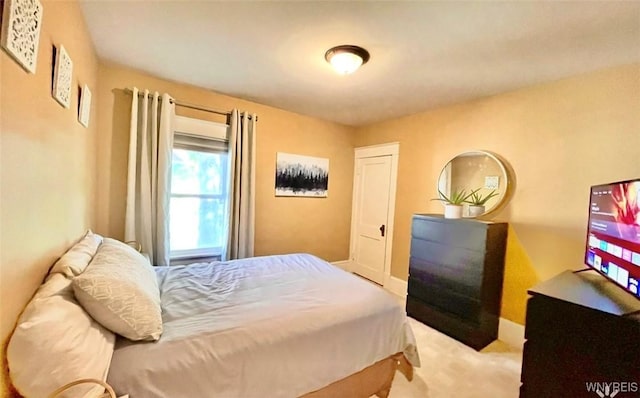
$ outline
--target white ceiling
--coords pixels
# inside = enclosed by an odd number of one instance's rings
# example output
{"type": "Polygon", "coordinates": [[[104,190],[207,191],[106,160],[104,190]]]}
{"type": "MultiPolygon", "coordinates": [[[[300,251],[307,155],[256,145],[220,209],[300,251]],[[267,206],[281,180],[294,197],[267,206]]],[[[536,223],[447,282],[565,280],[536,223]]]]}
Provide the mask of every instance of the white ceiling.
{"type": "Polygon", "coordinates": [[[191,84],[233,96],[348,125],[362,125],[598,69],[618,65],[640,62],[640,2],[593,1],[589,2],[486,2],[317,1],[261,2],[163,1],[84,1],[80,4],[100,58],[147,72],[160,77],[191,84]],[[370,52],[371,60],[352,76],[337,75],[324,60],[325,50],[340,44],[360,45],[370,52]]]}

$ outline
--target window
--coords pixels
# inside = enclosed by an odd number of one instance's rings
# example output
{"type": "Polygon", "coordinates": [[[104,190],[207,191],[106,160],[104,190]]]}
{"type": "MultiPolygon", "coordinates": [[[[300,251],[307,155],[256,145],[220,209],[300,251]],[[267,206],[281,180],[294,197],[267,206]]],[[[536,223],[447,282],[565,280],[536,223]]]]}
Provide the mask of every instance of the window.
{"type": "Polygon", "coordinates": [[[172,158],[170,207],[170,254],[172,259],[220,256],[227,241],[228,173],[228,146],[226,140],[227,125],[182,117],[176,117],[176,125],[172,158]]]}

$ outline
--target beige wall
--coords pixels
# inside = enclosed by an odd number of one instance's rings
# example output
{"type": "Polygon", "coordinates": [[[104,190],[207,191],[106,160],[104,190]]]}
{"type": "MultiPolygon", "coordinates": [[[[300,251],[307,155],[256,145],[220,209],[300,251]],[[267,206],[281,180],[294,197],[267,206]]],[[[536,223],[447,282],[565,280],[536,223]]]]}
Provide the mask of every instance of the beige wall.
{"type": "MultiPolygon", "coordinates": [[[[257,130],[256,225],[255,250],[257,255],[298,252],[309,252],[330,261],[344,260],[348,258],[353,167],[353,128],[222,95],[196,87],[155,78],[143,73],[113,65],[101,65],[99,75],[100,130],[98,160],[99,164],[98,215],[98,232],[121,239],[123,234],[130,105],[131,97],[122,90],[134,86],[168,93],[178,100],[211,108],[226,110],[237,108],[257,114],[259,118],[257,130]],[[330,158],[329,192],[327,199],[274,197],[276,151],[330,158]]],[[[210,118],[211,114],[190,111],[189,116],[210,118]]],[[[177,107],[178,112],[185,113],[183,108],[177,107]]]]}
{"type": "Polygon", "coordinates": [[[441,168],[456,154],[475,149],[490,150],[505,158],[514,169],[517,181],[512,201],[493,218],[510,222],[502,316],[520,323],[524,323],[526,289],[539,280],[549,278],[563,270],[581,268],[586,229],[589,185],[640,176],[640,65],[630,65],[601,71],[479,100],[400,118],[357,129],[355,144],[359,146],[395,141],[400,141],[399,173],[392,266],[392,275],[407,280],[411,217],[413,213],[442,213],[442,204],[428,200],[437,196],[436,185],[441,168]]]}
{"type": "MultiPolygon", "coordinates": [[[[78,99],[77,86],[87,84],[93,92],[97,92],[98,62],[77,3],[45,1],[36,75],[27,73],[4,51],[0,51],[0,96],[1,100],[0,131],[1,154],[0,161],[0,295],[1,314],[0,339],[3,343],[13,328],[19,313],[30,298],[53,262],[60,255],[89,228],[93,227],[95,218],[94,201],[96,173],[97,97],[92,102],[90,128],[85,128],[77,122],[78,99]],[[74,64],[73,70],[72,99],[70,109],[63,108],[51,97],[52,77],[52,45],[64,44],[74,64]]],[[[4,375],[0,380],[1,392],[7,384],[4,375]]]]}

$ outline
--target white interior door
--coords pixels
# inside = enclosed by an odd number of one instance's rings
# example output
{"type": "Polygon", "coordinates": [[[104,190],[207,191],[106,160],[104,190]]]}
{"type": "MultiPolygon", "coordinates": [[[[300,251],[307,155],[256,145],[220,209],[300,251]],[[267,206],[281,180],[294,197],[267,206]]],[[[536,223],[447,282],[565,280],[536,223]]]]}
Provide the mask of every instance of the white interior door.
{"type": "Polygon", "coordinates": [[[355,158],[354,201],[352,227],[352,270],[356,273],[379,284],[384,284],[387,244],[389,233],[389,212],[391,192],[392,172],[392,155],[355,158]]]}

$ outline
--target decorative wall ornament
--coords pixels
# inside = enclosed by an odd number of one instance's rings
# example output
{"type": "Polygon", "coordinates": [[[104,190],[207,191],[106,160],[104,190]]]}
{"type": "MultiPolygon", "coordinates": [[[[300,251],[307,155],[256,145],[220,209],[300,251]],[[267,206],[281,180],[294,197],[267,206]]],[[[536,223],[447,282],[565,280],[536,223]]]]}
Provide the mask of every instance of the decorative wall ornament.
{"type": "Polygon", "coordinates": [[[280,196],[327,197],[328,187],[329,159],[284,153],[278,152],[276,162],[275,195],[280,196]]]}
{"type": "Polygon", "coordinates": [[[53,87],[53,97],[62,105],[66,108],[70,107],[73,63],[67,52],[63,45],[60,45],[56,50],[55,61],[55,65],[53,87]]]}
{"type": "Polygon", "coordinates": [[[92,95],[89,87],[85,84],[81,91],[78,120],[84,127],[88,127],[90,118],[91,104],[92,95]]]}
{"type": "Polygon", "coordinates": [[[39,0],[5,0],[4,3],[1,38],[0,41],[3,48],[26,70],[31,73],[35,73],[37,64],[37,59],[40,33],[43,11],[43,7],[39,0]]]}

